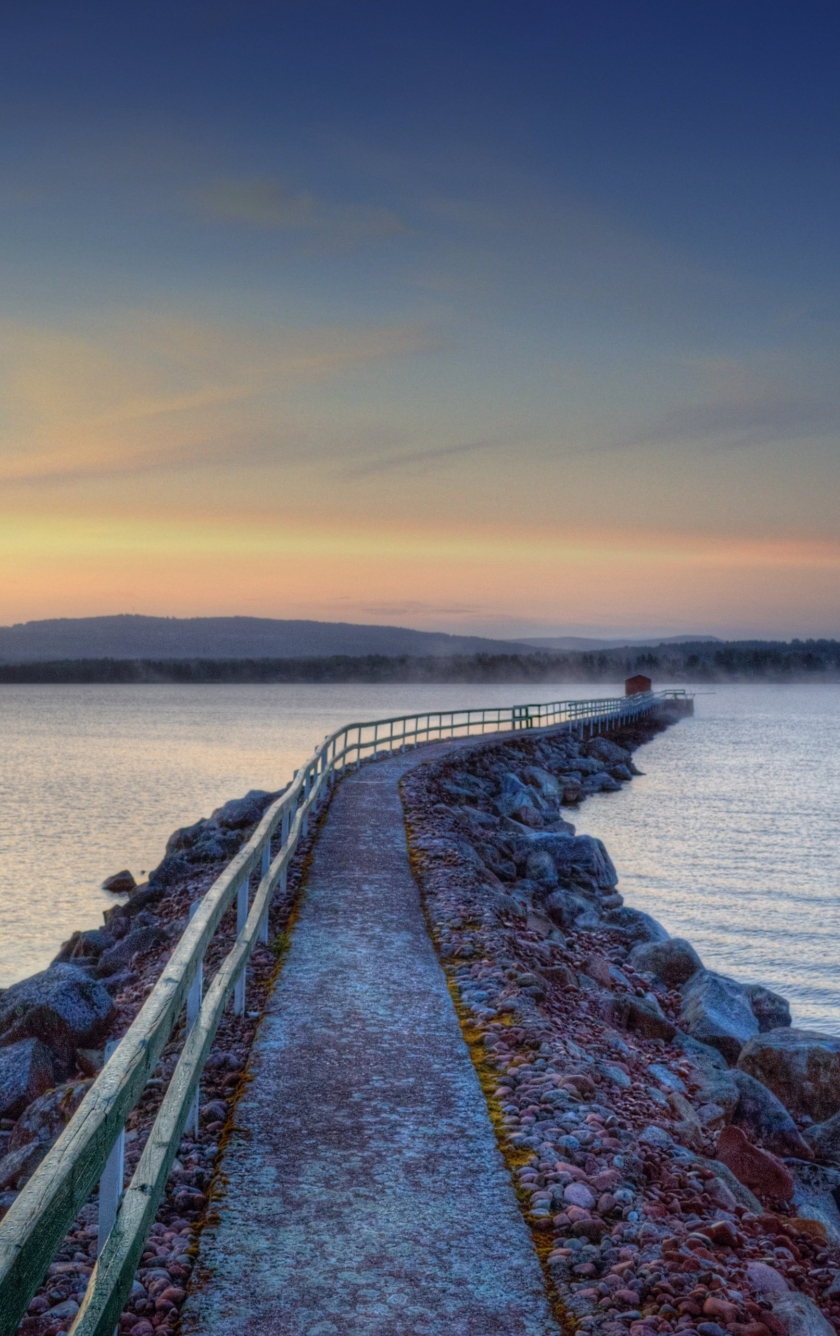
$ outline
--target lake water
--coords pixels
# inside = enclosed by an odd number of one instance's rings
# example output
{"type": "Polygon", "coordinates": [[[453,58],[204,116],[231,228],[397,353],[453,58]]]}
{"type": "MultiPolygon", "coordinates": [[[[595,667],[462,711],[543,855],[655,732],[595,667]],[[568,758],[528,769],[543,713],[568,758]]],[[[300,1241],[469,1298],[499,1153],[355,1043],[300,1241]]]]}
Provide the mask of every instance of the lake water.
{"type": "MultiPolygon", "coordinates": [[[[277,789],[326,734],[345,722],[419,711],[609,694],[608,689],[564,685],[539,688],[438,686],[282,686],[0,687],[0,987],[45,967],[73,929],[96,925],[113,900],[99,889],[103,877],[127,865],[138,878],[160,861],[168,834],[250,788],[277,789]]],[[[695,718],[683,721],[636,754],[644,775],[618,793],[589,798],[575,819],[580,830],[601,836],[614,858],[627,902],[654,914],[672,934],[689,937],[709,966],[782,991],[792,1001],[795,1023],[840,1034],[840,981],[836,965],[840,937],[840,686],[699,688],[695,718]]]]}

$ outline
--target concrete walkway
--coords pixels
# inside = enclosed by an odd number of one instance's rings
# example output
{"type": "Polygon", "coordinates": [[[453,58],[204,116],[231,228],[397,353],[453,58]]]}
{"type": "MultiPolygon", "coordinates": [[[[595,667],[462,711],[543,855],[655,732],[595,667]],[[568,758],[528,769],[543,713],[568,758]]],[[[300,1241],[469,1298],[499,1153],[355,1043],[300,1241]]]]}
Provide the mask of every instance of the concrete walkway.
{"type": "Polygon", "coordinates": [[[238,1107],[237,1125],[222,1166],[228,1182],[218,1225],[205,1229],[196,1277],[201,1279],[183,1311],[183,1331],[209,1336],[543,1336],[558,1333],[545,1296],[542,1273],[490,1124],[484,1099],[426,928],[408,859],[398,781],[409,769],[452,748],[447,744],[364,768],[340,785],[320,834],[287,961],[254,1045],[251,1082],[238,1107]]]}

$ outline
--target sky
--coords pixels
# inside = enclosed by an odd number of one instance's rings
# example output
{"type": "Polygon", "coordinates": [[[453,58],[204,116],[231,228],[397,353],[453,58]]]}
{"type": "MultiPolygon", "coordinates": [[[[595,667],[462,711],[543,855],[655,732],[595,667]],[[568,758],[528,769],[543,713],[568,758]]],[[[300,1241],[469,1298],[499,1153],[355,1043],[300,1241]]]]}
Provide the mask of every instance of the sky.
{"type": "Polygon", "coordinates": [[[309,617],[515,637],[560,634],[840,636],[840,170],[840,10],[835,3],[758,0],[450,0],[112,3],[6,0],[0,13],[0,625],[46,617],[120,613],[309,617]]]}

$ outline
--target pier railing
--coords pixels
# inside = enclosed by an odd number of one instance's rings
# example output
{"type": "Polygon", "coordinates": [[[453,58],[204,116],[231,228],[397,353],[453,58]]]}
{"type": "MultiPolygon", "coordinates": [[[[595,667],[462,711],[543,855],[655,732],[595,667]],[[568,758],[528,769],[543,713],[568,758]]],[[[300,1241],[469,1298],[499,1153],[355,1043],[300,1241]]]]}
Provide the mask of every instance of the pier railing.
{"type": "Polygon", "coordinates": [[[220,1021],[232,996],[235,1012],[244,1013],[247,962],[257,941],[267,941],[268,909],[276,890],[285,890],[288,868],[297,846],[342,773],[368,759],[379,759],[427,742],[565,725],[581,733],[607,729],[650,712],[664,700],[686,698],[686,692],[672,691],[622,697],[423,713],[347,725],[328,736],[297,772],[292,784],[264,815],[251,837],[197,904],[182,937],[135,1021],[114,1050],[71,1121],[14,1201],[0,1225],[0,1336],[12,1335],[75,1218],[99,1183],[100,1254],[68,1336],[112,1336],[127,1298],[185,1128],[197,1124],[199,1082],[220,1021]],[[187,1031],[182,1051],[131,1182],[123,1191],[122,1140],[126,1119],[138,1103],[169,1038],[184,1016],[187,1031]],[[203,958],[225,912],[236,903],[237,939],[202,998],[203,958]]]}

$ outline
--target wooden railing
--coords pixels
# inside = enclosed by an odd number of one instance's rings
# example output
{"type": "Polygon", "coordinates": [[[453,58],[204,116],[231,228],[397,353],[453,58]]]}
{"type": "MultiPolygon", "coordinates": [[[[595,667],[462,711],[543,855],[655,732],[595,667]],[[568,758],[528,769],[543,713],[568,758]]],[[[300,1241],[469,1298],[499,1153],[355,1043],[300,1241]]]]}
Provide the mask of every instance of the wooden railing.
{"type": "Polygon", "coordinates": [[[668,698],[685,697],[685,692],[660,692],[627,697],[426,713],[348,725],[329,736],[299,770],[292,784],[267,811],[249,840],[195,907],[191,920],[138,1016],[107,1061],[73,1118],[0,1222],[0,1336],[13,1333],[68,1230],[99,1181],[101,1222],[110,1227],[99,1240],[100,1254],[69,1336],[112,1336],[131,1286],[185,1127],[195,1116],[200,1077],[230,995],[238,1015],[245,1010],[246,965],[257,940],[267,940],[268,909],[277,887],[284,891],[289,864],[312,816],[323,806],[337,777],[366,758],[377,759],[428,741],[567,724],[573,729],[592,731],[636,718],[668,698]],[[188,1034],[130,1185],[122,1192],[121,1134],[185,1008],[188,1034]],[[237,902],[237,938],[202,999],[201,975],[205,953],[227,909],[237,902]],[[259,878],[251,900],[250,887],[254,874],[259,878]]]}

